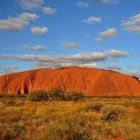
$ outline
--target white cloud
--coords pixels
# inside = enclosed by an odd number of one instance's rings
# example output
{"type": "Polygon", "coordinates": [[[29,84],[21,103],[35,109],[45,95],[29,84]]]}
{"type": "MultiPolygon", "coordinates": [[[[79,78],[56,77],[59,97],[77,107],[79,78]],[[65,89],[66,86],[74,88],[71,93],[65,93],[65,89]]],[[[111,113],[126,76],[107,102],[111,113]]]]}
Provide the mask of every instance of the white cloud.
{"type": "Polygon", "coordinates": [[[44,0],[21,0],[21,6],[28,9],[38,8],[42,6],[44,0]]]}
{"type": "Polygon", "coordinates": [[[129,31],[136,32],[140,33],[140,13],[138,13],[138,14],[130,18],[128,21],[124,22],[121,24],[123,28],[129,31]]]}
{"type": "Polygon", "coordinates": [[[38,55],[27,55],[29,54],[21,55],[8,55],[4,54],[6,55],[0,55],[0,59],[14,59],[20,61],[32,61],[37,59],[38,57],[38,55]]]}
{"type": "Polygon", "coordinates": [[[6,54],[0,55],[0,59],[14,59],[20,61],[28,61],[35,62],[35,64],[39,65],[43,67],[43,66],[51,67],[55,68],[54,67],[74,66],[89,67],[97,66],[96,65],[97,62],[101,62],[108,61],[115,58],[116,59],[123,57],[129,56],[128,55],[128,53],[120,50],[108,50],[110,51],[100,52],[96,52],[82,53],[70,55],[47,56],[41,55],[10,55],[6,54]]]}
{"type": "Polygon", "coordinates": [[[114,65],[110,64],[105,68],[111,70],[116,70],[121,71],[123,69],[121,67],[114,65]]]}
{"type": "Polygon", "coordinates": [[[9,74],[14,72],[18,69],[17,66],[13,65],[13,66],[6,67],[2,67],[0,68],[0,72],[3,74],[9,74]]]}
{"type": "Polygon", "coordinates": [[[76,48],[80,46],[81,45],[75,42],[66,42],[62,44],[62,47],[69,48],[76,48]]]}
{"type": "Polygon", "coordinates": [[[105,54],[109,56],[116,57],[127,57],[128,55],[128,53],[124,51],[118,50],[108,50],[110,51],[106,51],[105,54]]]}
{"type": "Polygon", "coordinates": [[[71,63],[67,62],[69,63],[65,62],[60,63],[52,62],[45,63],[47,62],[45,62],[38,61],[34,63],[34,67],[37,68],[45,68],[45,67],[49,68],[53,68],[68,67],[75,67],[73,66],[78,67],[92,68],[96,68],[97,66],[98,65],[94,62],[95,63],[83,63],[81,64],[77,63],[73,62],[75,63],[71,63]]]}
{"type": "Polygon", "coordinates": [[[56,8],[48,7],[44,7],[43,10],[44,14],[49,15],[51,15],[57,12],[57,9],[56,8]]]}
{"type": "Polygon", "coordinates": [[[100,33],[99,32],[99,37],[95,39],[97,40],[95,41],[102,41],[104,39],[112,38],[116,36],[117,36],[117,30],[114,28],[110,28],[106,30],[100,33]]]}
{"type": "Polygon", "coordinates": [[[46,47],[42,45],[38,45],[32,46],[27,44],[22,47],[24,48],[29,48],[35,51],[47,51],[47,47],[46,47]]]}
{"type": "Polygon", "coordinates": [[[118,0],[96,0],[99,2],[105,4],[110,4],[108,3],[115,4],[116,4],[120,1],[118,0]]]}
{"type": "Polygon", "coordinates": [[[29,13],[25,12],[20,15],[19,16],[20,20],[27,21],[34,20],[38,18],[39,17],[35,14],[33,13],[29,13]]]}
{"type": "Polygon", "coordinates": [[[35,45],[37,46],[33,46],[32,49],[32,50],[39,51],[46,51],[48,49],[44,46],[40,45],[35,45]]]}
{"type": "Polygon", "coordinates": [[[86,2],[77,2],[76,5],[81,8],[88,8],[89,4],[86,2]]]}
{"type": "MultiPolygon", "coordinates": [[[[82,53],[70,55],[58,55],[53,56],[37,55],[7,55],[9,54],[2,55],[1,53],[0,58],[1,59],[14,59],[20,61],[29,61],[33,62],[33,66],[36,68],[46,68],[44,67],[53,68],[68,67],[72,66],[85,67],[92,68],[96,67],[97,69],[97,65],[96,62],[101,62],[108,61],[113,58],[127,57],[128,53],[120,50],[108,50],[110,51],[100,52],[96,52],[82,53]]],[[[23,47],[28,48],[30,48],[36,50],[44,50],[44,47],[43,47],[39,45],[35,46],[26,45],[23,47]]],[[[6,73],[9,73],[15,71],[13,70],[9,72],[8,72],[9,69],[13,69],[12,68],[8,68],[8,70],[7,69],[4,71],[8,71],[6,73]]],[[[117,67],[112,67],[113,69],[117,69],[117,67]]]]}
{"type": "Polygon", "coordinates": [[[89,17],[88,18],[83,20],[83,22],[90,24],[100,23],[102,20],[102,18],[101,17],[91,16],[89,17]]]}
{"type": "Polygon", "coordinates": [[[90,53],[83,53],[71,55],[67,56],[67,60],[68,59],[79,61],[102,61],[106,60],[108,56],[103,52],[92,52],[90,53]]]}
{"type": "Polygon", "coordinates": [[[138,72],[126,73],[137,78],[140,80],[140,71],[136,71],[138,72]]]}
{"type": "Polygon", "coordinates": [[[39,57],[37,63],[36,61],[36,66],[41,67],[47,67],[51,68],[66,67],[73,66],[84,67],[88,67],[90,68],[97,67],[97,64],[95,63],[99,62],[110,61],[108,60],[116,58],[127,57],[128,55],[128,53],[120,50],[108,50],[110,51],[100,52],[83,53],[82,53],[70,55],[56,56],[51,56],[45,57],[47,56],[41,56],[39,57]]]}
{"type": "Polygon", "coordinates": [[[5,19],[1,19],[0,22],[0,30],[6,30],[13,31],[17,31],[23,28],[27,25],[28,25],[29,21],[37,19],[38,17],[36,14],[32,13],[27,13],[25,12],[23,13],[17,17],[9,18],[5,19]]]}
{"type": "Polygon", "coordinates": [[[77,66],[81,67],[92,68],[96,68],[97,66],[97,64],[95,63],[83,63],[85,64],[80,64],[77,66]]]}
{"type": "Polygon", "coordinates": [[[40,35],[44,34],[48,32],[48,28],[46,27],[41,27],[35,26],[31,28],[31,31],[33,34],[40,35]]]}

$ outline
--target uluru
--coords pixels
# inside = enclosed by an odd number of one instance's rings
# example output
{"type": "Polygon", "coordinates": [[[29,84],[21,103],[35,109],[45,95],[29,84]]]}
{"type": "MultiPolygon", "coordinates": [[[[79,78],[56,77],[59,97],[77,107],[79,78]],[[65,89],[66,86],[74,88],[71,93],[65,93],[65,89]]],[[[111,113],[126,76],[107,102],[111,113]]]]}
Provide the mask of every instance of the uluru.
{"type": "Polygon", "coordinates": [[[31,92],[32,91],[43,90],[47,90],[53,87],[59,87],[65,90],[75,90],[84,92],[87,96],[140,96],[140,83],[138,79],[134,77],[124,74],[117,72],[106,70],[91,68],[69,67],[64,67],[66,68],[52,69],[46,69],[48,68],[27,71],[4,75],[0,76],[0,93],[3,94],[27,94],[31,92]]]}

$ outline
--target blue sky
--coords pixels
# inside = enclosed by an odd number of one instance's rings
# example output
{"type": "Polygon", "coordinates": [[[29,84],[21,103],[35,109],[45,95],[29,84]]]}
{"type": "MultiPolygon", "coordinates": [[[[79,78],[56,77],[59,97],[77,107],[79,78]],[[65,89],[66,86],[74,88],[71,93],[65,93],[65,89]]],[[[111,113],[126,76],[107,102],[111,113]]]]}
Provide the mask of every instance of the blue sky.
{"type": "Polygon", "coordinates": [[[69,66],[94,67],[114,70],[128,73],[132,73],[137,76],[140,76],[140,69],[139,58],[140,50],[139,46],[140,42],[140,7],[139,9],[140,1],[138,0],[67,0],[5,0],[1,0],[0,3],[0,73],[2,74],[32,69],[48,67],[51,68],[55,68],[69,66]]]}

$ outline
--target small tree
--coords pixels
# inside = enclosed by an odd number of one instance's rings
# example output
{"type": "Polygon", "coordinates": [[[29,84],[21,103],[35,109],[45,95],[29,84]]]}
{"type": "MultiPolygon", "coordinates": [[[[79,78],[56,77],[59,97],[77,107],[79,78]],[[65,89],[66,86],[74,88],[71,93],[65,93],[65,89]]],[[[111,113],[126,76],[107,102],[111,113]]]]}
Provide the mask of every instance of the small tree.
{"type": "Polygon", "coordinates": [[[47,101],[48,99],[48,93],[46,91],[40,90],[39,91],[35,91],[31,92],[28,96],[29,100],[34,101],[43,101],[41,100],[47,101]]]}
{"type": "Polygon", "coordinates": [[[65,91],[58,87],[55,87],[49,90],[48,91],[49,100],[56,100],[57,101],[62,100],[66,100],[65,93],[65,91]]]}

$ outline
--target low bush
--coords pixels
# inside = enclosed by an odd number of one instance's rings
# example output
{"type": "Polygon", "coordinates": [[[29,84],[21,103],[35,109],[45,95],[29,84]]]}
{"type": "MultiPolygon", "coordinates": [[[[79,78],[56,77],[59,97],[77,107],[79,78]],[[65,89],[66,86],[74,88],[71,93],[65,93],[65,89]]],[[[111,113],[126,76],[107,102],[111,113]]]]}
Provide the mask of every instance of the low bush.
{"type": "Polygon", "coordinates": [[[30,101],[43,101],[41,100],[47,101],[49,99],[48,94],[46,91],[40,90],[38,91],[34,91],[29,94],[28,97],[30,101]]]}
{"type": "Polygon", "coordinates": [[[49,100],[51,101],[55,100],[56,101],[60,101],[58,100],[62,101],[60,100],[66,100],[65,91],[58,87],[55,87],[49,90],[48,91],[49,100]]]}
{"type": "Polygon", "coordinates": [[[120,105],[108,105],[104,106],[101,110],[102,113],[101,118],[102,120],[111,121],[118,121],[122,118],[126,116],[127,112],[127,109],[124,107],[120,105]]]}
{"type": "Polygon", "coordinates": [[[41,91],[35,91],[31,92],[28,96],[29,100],[34,101],[42,101],[42,100],[46,101],[50,100],[48,101],[78,101],[84,99],[85,97],[83,93],[78,91],[70,91],[66,92],[60,88],[56,87],[53,88],[47,91],[39,90],[41,91]]]}
{"type": "Polygon", "coordinates": [[[66,93],[66,99],[69,101],[78,101],[84,99],[85,97],[83,93],[78,91],[69,91],[67,92],[66,93]]]}

